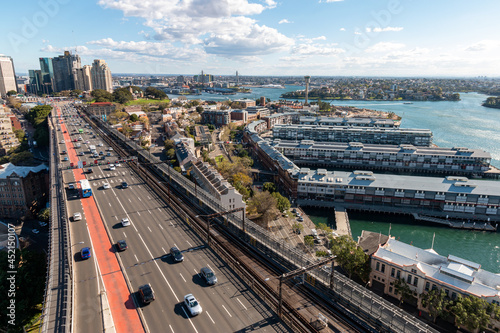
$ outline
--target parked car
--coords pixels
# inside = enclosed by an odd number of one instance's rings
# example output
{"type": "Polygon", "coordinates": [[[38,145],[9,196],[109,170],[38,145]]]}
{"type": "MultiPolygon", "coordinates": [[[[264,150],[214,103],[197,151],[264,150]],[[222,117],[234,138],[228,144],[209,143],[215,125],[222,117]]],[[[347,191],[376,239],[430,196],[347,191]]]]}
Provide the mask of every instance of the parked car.
{"type": "Polygon", "coordinates": [[[180,250],[177,247],[173,247],[170,249],[170,253],[173,258],[174,261],[177,262],[182,262],[184,259],[183,255],[180,250]]]}
{"type": "Polygon", "coordinates": [[[80,212],[77,212],[73,214],[73,221],[77,221],[82,220],[82,216],[80,212]]]}
{"type": "Polygon", "coordinates": [[[217,278],[212,270],[208,267],[203,267],[200,271],[200,275],[204,277],[205,280],[208,285],[213,285],[217,283],[217,278]]]}
{"type": "Polygon", "coordinates": [[[146,304],[148,304],[155,300],[155,295],[153,290],[150,284],[146,284],[139,287],[139,293],[141,297],[142,302],[146,304]]]}
{"type": "Polygon", "coordinates": [[[196,299],[192,294],[188,294],[184,296],[184,303],[188,310],[191,316],[195,316],[201,314],[202,310],[202,308],[198,301],[196,299]]]}
{"type": "Polygon", "coordinates": [[[85,247],[81,249],[81,258],[83,259],[87,259],[91,257],[91,252],[89,247],[85,247]]]}

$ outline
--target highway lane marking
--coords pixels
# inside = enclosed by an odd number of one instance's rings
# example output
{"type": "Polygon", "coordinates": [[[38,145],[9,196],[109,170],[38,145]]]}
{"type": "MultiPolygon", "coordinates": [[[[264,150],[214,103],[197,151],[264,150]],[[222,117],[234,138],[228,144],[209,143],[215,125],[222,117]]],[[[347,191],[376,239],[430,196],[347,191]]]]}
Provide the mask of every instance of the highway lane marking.
{"type": "Polygon", "coordinates": [[[139,211],[137,211],[137,214],[140,216],[141,215],[139,211]]]}
{"type": "Polygon", "coordinates": [[[163,230],[164,229],[161,224],[158,224],[161,229],[163,230]]]}
{"type": "Polygon", "coordinates": [[[136,255],[134,253],[134,256],[137,262],[139,261],[136,255]]]}
{"type": "Polygon", "coordinates": [[[199,277],[201,278],[201,276],[196,269],[193,269],[198,276],[199,277]]]}
{"type": "Polygon", "coordinates": [[[186,241],[190,247],[193,247],[190,242],[186,240],[186,241]]]}
{"type": "Polygon", "coordinates": [[[151,200],[151,198],[152,197],[148,196],[148,199],[151,200]]]}
{"type": "Polygon", "coordinates": [[[142,201],[140,197],[138,197],[139,201],[142,201]]]}
{"type": "Polygon", "coordinates": [[[109,201],[108,203],[111,208],[111,203],[109,201]]]}
{"type": "Polygon", "coordinates": [[[215,323],[212,318],[208,312],[209,311],[205,311],[209,317],[213,324],[215,324],[215,323]]]}
{"type": "Polygon", "coordinates": [[[151,214],[152,214],[150,210],[147,211],[151,214]]]}
{"type": "Polygon", "coordinates": [[[162,250],[164,251],[165,254],[166,252],[166,251],[162,246],[162,250]]]}
{"type": "MultiPolygon", "coordinates": [[[[177,302],[181,302],[180,301],[173,290],[173,289],[166,278],[159,266],[157,262],[155,260],[153,260],[163,278],[166,282],[175,298],[177,302]]],[[[152,258],[154,259],[154,257],[147,246],[141,235],[138,232],[138,235],[143,243],[148,252],[151,257],[152,258]]],[[[191,323],[193,326],[194,329],[194,325],[191,323]]],[[[196,331],[196,328],[195,329],[196,331]]]]}
{"type": "Polygon", "coordinates": [[[152,231],[149,226],[147,227],[150,232],[152,232],[152,231]]]}
{"type": "Polygon", "coordinates": [[[125,232],[123,232],[123,233],[126,239],[127,238],[128,238],[125,232]]]}
{"type": "Polygon", "coordinates": [[[131,201],[129,197],[128,199],[131,204],[131,201]]]}
{"type": "Polygon", "coordinates": [[[191,320],[191,319],[186,312],[184,308],[184,307],[183,305],[182,309],[188,319],[196,333],[198,333],[197,329],[196,328],[191,320]]]}
{"type": "Polygon", "coordinates": [[[223,304],[222,306],[228,314],[231,318],[232,316],[223,304]]]}
{"type": "Polygon", "coordinates": [[[172,333],[174,333],[174,331],[171,325],[169,323],[170,330],[171,328],[172,333]]]}
{"type": "Polygon", "coordinates": [[[247,309],[243,303],[237,298],[236,298],[241,305],[242,305],[245,310],[247,310],[247,309]]]}
{"type": "Polygon", "coordinates": [[[182,274],[180,272],[179,274],[184,281],[185,283],[186,281],[182,274]]]}

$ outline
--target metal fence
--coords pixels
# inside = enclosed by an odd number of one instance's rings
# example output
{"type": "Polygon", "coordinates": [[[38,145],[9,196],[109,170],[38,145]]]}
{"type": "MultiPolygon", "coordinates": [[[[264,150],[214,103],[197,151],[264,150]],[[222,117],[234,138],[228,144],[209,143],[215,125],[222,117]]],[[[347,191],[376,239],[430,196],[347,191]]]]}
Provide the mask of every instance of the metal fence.
{"type": "MultiPolygon", "coordinates": [[[[318,269],[308,273],[305,280],[305,285],[309,288],[314,289],[331,300],[341,304],[349,310],[381,330],[391,332],[437,332],[433,328],[404,312],[396,306],[344,276],[340,274],[334,274],[333,289],[330,289],[330,273],[322,269],[318,269]]],[[[251,246],[280,264],[292,270],[307,266],[316,261],[301,250],[291,246],[283,240],[279,240],[272,236],[268,231],[249,220],[245,218],[245,233],[241,233],[243,220],[235,214],[229,214],[225,220],[221,219],[217,222],[225,224],[227,229],[243,238],[251,246]]],[[[131,152],[138,155],[138,159],[144,163],[150,163],[167,184],[186,194],[193,204],[203,207],[213,212],[222,212],[226,210],[216,198],[184,177],[167,164],[162,161],[134,142],[128,139],[121,133],[105,124],[98,119],[101,125],[108,128],[109,132],[127,145],[131,152]]]]}
{"type": "Polygon", "coordinates": [[[57,332],[66,333],[71,332],[72,328],[73,287],[72,270],[72,263],[70,250],[70,237],[69,228],[65,207],[65,194],[62,173],[58,166],[60,162],[56,147],[57,143],[55,131],[56,125],[52,116],[50,116],[49,130],[50,136],[49,146],[50,158],[50,165],[49,169],[50,175],[50,208],[51,212],[49,224],[48,247],[48,258],[45,290],[40,328],[39,331],[44,332],[57,332]]]}

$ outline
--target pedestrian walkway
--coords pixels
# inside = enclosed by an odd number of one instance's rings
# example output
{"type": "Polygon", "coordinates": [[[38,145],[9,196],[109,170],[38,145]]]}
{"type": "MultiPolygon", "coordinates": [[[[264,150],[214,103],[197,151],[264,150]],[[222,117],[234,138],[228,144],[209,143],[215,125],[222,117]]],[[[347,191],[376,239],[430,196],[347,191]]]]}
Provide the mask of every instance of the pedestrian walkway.
{"type": "Polygon", "coordinates": [[[336,206],[334,210],[335,210],[335,214],[336,228],[335,232],[340,236],[347,235],[352,236],[348,216],[345,207],[341,206],[336,206]]]}

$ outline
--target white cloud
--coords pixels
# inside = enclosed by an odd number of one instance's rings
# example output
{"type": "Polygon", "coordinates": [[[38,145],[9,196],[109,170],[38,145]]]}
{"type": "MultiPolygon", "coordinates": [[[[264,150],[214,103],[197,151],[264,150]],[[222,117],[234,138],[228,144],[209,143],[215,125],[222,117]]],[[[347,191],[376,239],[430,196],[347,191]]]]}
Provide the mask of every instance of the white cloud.
{"type": "Polygon", "coordinates": [[[403,30],[405,28],[401,27],[387,27],[383,28],[377,27],[372,29],[372,28],[367,27],[365,31],[369,33],[372,32],[372,31],[377,33],[382,32],[398,32],[403,30]]]}
{"type": "Polygon", "coordinates": [[[366,49],[367,54],[368,53],[372,53],[385,52],[396,50],[405,47],[405,44],[400,43],[388,42],[380,42],[366,49]]]}
{"type": "Polygon", "coordinates": [[[340,2],[344,0],[320,0],[319,3],[327,3],[340,2]]]}
{"type": "Polygon", "coordinates": [[[362,33],[358,31],[355,31],[354,34],[357,35],[361,35],[362,33]]]}
{"type": "Polygon", "coordinates": [[[334,47],[332,45],[306,44],[300,44],[293,47],[291,51],[292,55],[307,56],[328,56],[337,55],[345,52],[345,50],[340,48],[334,47]]]}
{"type": "Polygon", "coordinates": [[[268,54],[282,50],[293,45],[293,40],[282,34],[276,29],[257,24],[256,20],[247,16],[261,14],[264,10],[274,8],[277,4],[275,0],[263,0],[263,4],[251,3],[247,0],[192,0],[188,1],[168,0],[147,1],[141,0],[100,0],[99,4],[104,7],[123,11],[124,15],[139,17],[145,20],[144,24],[154,30],[155,34],[143,34],[158,41],[180,42],[188,48],[198,45],[202,46],[207,53],[219,55],[226,57],[243,57],[241,56],[268,54]]]}
{"type": "Polygon", "coordinates": [[[500,46],[500,42],[493,40],[484,40],[470,45],[465,48],[465,51],[468,51],[477,52],[490,50],[500,46]]]}
{"type": "Polygon", "coordinates": [[[345,28],[341,28],[338,30],[342,31],[346,31],[346,29],[345,28]]]}
{"type": "Polygon", "coordinates": [[[294,23],[292,22],[287,19],[283,19],[279,21],[279,24],[283,24],[294,23]]]}

